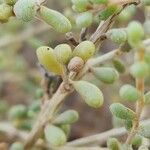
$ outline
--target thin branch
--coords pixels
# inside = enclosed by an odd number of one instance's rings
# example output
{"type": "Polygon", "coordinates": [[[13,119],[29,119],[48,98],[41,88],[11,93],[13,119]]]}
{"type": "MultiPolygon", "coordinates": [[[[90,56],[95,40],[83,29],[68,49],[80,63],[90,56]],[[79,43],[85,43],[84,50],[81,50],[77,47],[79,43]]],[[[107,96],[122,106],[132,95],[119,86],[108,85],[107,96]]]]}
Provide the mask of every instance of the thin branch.
{"type": "Polygon", "coordinates": [[[121,55],[123,52],[119,49],[115,49],[117,50],[110,51],[110,52],[98,57],[90,59],[89,60],[85,65],[85,66],[82,70],[77,76],[76,79],[77,77],[77,79],[82,77],[83,76],[88,72],[90,68],[94,66],[99,65],[104,62],[110,60],[115,57],[121,55]]]}
{"type": "Polygon", "coordinates": [[[68,32],[67,34],[66,32],[66,41],[67,39],[70,43],[71,44],[74,46],[77,46],[79,43],[74,36],[72,32],[68,32]]]}
{"type": "MultiPolygon", "coordinates": [[[[138,131],[139,123],[141,116],[144,106],[144,82],[145,80],[143,76],[142,78],[138,78],[134,79],[136,80],[136,87],[138,91],[139,91],[141,95],[140,99],[136,102],[136,113],[137,117],[133,120],[133,125],[132,129],[127,138],[126,142],[127,144],[131,144],[132,140],[137,133],[138,131]]],[[[136,54],[139,62],[142,62],[144,60],[145,52],[145,47],[138,49],[137,53],[136,54]]],[[[137,61],[136,59],[135,61],[137,61]]]]}
{"type": "Polygon", "coordinates": [[[7,122],[1,122],[0,125],[0,132],[3,136],[3,132],[5,137],[6,136],[8,139],[13,140],[11,139],[15,140],[13,139],[19,139],[23,140],[23,141],[27,139],[28,133],[17,130],[17,129],[7,122]]]}
{"type": "MultiPolygon", "coordinates": [[[[109,137],[118,137],[116,138],[124,136],[126,133],[127,135],[127,130],[123,127],[119,128],[116,128],[109,130],[105,132],[104,132],[94,135],[82,138],[69,142],[67,142],[69,143],[65,145],[70,146],[78,146],[93,145],[102,145],[106,143],[106,142],[109,137]]],[[[147,120],[143,121],[142,120],[141,124],[150,124],[150,119],[147,120]]]]}
{"type": "Polygon", "coordinates": [[[81,32],[80,33],[80,39],[79,37],[80,41],[79,39],[80,42],[86,40],[86,36],[87,34],[88,28],[82,28],[81,32]]]}
{"type": "Polygon", "coordinates": [[[64,83],[62,83],[56,92],[51,99],[46,101],[43,106],[40,113],[38,118],[37,121],[33,127],[33,128],[28,137],[25,144],[25,149],[28,149],[34,144],[41,134],[45,125],[47,122],[51,122],[53,118],[53,116],[59,106],[63,101],[67,95],[69,95],[71,91],[67,91],[64,87],[64,83]]]}
{"type": "Polygon", "coordinates": [[[135,5],[139,4],[139,1],[135,0],[131,1],[125,1],[122,6],[122,9],[118,12],[110,17],[105,21],[101,22],[97,29],[96,30],[92,35],[89,40],[93,42],[94,43],[96,43],[98,40],[103,41],[103,34],[107,32],[111,27],[114,23],[117,17],[122,11],[123,10],[128,6],[132,4],[136,4],[135,5]]]}

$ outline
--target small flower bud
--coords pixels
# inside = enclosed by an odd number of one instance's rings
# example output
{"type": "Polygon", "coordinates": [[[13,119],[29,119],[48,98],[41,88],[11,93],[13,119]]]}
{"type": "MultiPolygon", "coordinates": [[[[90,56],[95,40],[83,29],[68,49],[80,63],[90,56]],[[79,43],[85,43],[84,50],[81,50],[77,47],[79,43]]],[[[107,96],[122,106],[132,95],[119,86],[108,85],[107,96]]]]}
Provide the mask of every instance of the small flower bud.
{"type": "Polygon", "coordinates": [[[62,113],[58,116],[56,118],[53,123],[58,125],[61,124],[72,124],[76,122],[78,120],[79,116],[77,111],[73,110],[68,110],[62,113]]]}
{"type": "Polygon", "coordinates": [[[103,94],[99,88],[92,84],[88,82],[84,81],[74,81],[72,82],[74,89],[75,87],[75,89],[83,99],[85,102],[86,103],[90,106],[94,108],[100,108],[98,107],[102,106],[104,100],[103,95],[103,94]]]}
{"type": "Polygon", "coordinates": [[[134,87],[128,84],[127,84],[123,86],[122,86],[119,92],[120,96],[123,100],[133,102],[137,101],[140,97],[140,92],[134,87]]]}
{"type": "Polygon", "coordinates": [[[88,12],[85,12],[81,14],[76,18],[76,22],[77,26],[81,28],[88,27],[92,24],[93,18],[93,17],[92,13],[88,12]]]}
{"type": "Polygon", "coordinates": [[[70,21],[63,15],[57,11],[50,9],[44,6],[41,6],[40,9],[39,14],[42,19],[48,24],[52,26],[52,28],[58,32],[63,33],[69,32],[70,31],[72,27],[70,21]]]}
{"type": "Polygon", "coordinates": [[[58,127],[57,127],[53,125],[49,125],[49,124],[45,127],[44,131],[45,137],[48,142],[53,146],[61,146],[65,144],[67,140],[66,136],[63,130],[58,127]]]}
{"type": "Polygon", "coordinates": [[[95,51],[95,45],[90,41],[85,41],[81,42],[78,46],[76,46],[73,52],[73,56],[77,56],[80,57],[85,61],[86,61],[94,55],[95,51]]]}
{"type": "Polygon", "coordinates": [[[71,59],[68,65],[68,69],[69,71],[78,72],[82,69],[84,65],[84,61],[82,60],[83,59],[79,57],[75,57],[71,59]]]}
{"type": "Polygon", "coordinates": [[[130,109],[119,103],[113,103],[112,105],[111,103],[110,109],[111,113],[115,116],[119,118],[127,120],[127,119],[131,120],[135,118],[136,117],[136,113],[130,109]]]}

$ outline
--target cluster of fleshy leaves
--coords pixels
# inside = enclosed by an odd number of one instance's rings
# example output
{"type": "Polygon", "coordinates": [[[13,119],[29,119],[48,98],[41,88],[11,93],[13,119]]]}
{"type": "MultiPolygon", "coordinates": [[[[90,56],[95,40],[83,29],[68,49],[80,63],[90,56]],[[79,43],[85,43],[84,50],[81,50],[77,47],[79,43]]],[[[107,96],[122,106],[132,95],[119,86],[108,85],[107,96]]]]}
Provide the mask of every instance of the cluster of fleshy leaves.
{"type": "MultiPolygon", "coordinates": [[[[95,85],[87,81],[79,80],[75,80],[71,78],[70,73],[77,75],[83,69],[86,62],[96,54],[96,49],[95,44],[90,41],[86,40],[79,43],[76,47],[72,47],[66,43],[60,44],[54,48],[47,46],[42,46],[37,49],[37,55],[39,63],[45,68],[47,72],[64,77],[64,76],[68,76],[68,81],[77,92],[80,95],[87,105],[94,108],[98,108],[102,106],[104,101],[104,97],[102,91],[95,85]]],[[[0,5],[0,9],[5,11],[0,11],[0,22],[7,22],[12,15],[26,22],[31,21],[33,18],[38,17],[43,20],[52,27],[56,31],[65,33],[71,30],[71,23],[66,17],[57,11],[48,8],[38,3],[38,0],[5,0],[5,2],[0,5]]],[[[120,11],[121,7],[108,0],[72,0],[73,10],[81,14],[76,19],[76,25],[82,28],[89,27],[93,21],[93,15],[92,10],[101,5],[105,6],[105,9],[99,12],[98,16],[100,20],[105,20],[112,15],[120,11]]],[[[44,134],[47,141],[53,146],[60,146],[65,144],[70,131],[70,125],[74,123],[78,120],[78,113],[74,110],[67,110],[67,111],[57,114],[51,124],[47,124],[44,130],[44,134]]],[[[125,28],[118,28],[109,30],[105,36],[120,47],[127,43],[135,50],[143,47],[142,41],[144,37],[144,31],[142,25],[138,22],[133,21],[125,28]]],[[[119,58],[115,58],[112,62],[114,67],[99,66],[90,68],[91,73],[98,79],[105,84],[112,84],[118,80],[120,73],[124,73],[126,69],[123,63],[119,58]]],[[[25,125],[25,122],[31,117],[33,122],[33,117],[40,108],[39,102],[31,108],[27,108],[22,105],[17,105],[10,110],[10,118],[14,123],[15,126],[19,128],[25,125]]],[[[132,122],[136,117],[136,113],[132,110],[120,103],[114,103],[110,106],[110,110],[115,117],[122,119],[127,130],[131,130],[132,126],[132,122]]],[[[146,78],[150,71],[149,63],[150,61],[150,56],[145,55],[145,60],[142,62],[136,62],[131,66],[129,71],[133,78],[146,78]]],[[[127,84],[121,87],[119,93],[122,101],[136,102],[141,98],[141,94],[133,85],[127,84]]],[[[142,137],[150,138],[150,132],[148,124],[143,124],[139,127],[139,131],[138,133],[132,142],[132,145],[140,147],[142,143],[142,137]]],[[[113,138],[108,140],[108,147],[113,150],[128,149],[133,149],[127,145],[123,145],[116,139],[113,138]]],[[[130,6],[123,11],[119,16],[118,19],[129,20],[130,16],[129,12],[134,12],[134,6],[130,6]]],[[[150,91],[145,94],[145,105],[150,103],[150,91]]],[[[149,21],[148,18],[144,24],[145,31],[148,30],[149,21]]],[[[14,143],[12,146],[12,150],[16,148],[21,143],[14,143]]],[[[149,1],[143,0],[143,4],[150,5],[149,1]]]]}

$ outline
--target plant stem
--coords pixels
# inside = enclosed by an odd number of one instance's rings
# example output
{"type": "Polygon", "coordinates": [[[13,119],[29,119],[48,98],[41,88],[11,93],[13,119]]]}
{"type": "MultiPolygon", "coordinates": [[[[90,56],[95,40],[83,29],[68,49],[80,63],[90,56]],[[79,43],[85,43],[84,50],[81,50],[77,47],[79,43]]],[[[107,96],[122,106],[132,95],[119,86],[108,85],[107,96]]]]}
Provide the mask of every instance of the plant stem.
{"type": "Polygon", "coordinates": [[[113,58],[117,56],[120,56],[123,52],[119,49],[115,49],[117,50],[110,51],[110,52],[98,57],[91,59],[89,59],[85,66],[82,70],[77,76],[76,79],[77,77],[77,79],[82,77],[83,76],[88,72],[90,68],[101,64],[102,63],[112,59],[113,58]]]}
{"type": "MultiPolygon", "coordinates": [[[[136,81],[136,86],[137,90],[141,93],[141,96],[139,100],[137,101],[136,106],[136,111],[137,117],[136,117],[134,121],[133,119],[133,126],[131,132],[130,132],[126,141],[127,142],[125,143],[130,145],[132,141],[132,140],[137,133],[138,131],[139,123],[143,109],[144,105],[144,78],[137,78],[135,79],[136,81]]],[[[145,48],[140,48],[139,50],[138,48],[137,57],[138,61],[142,61],[144,60],[145,48]]]]}
{"type": "Polygon", "coordinates": [[[25,149],[28,150],[29,150],[32,145],[33,145],[40,135],[41,134],[44,127],[47,122],[51,122],[56,111],[59,106],[63,101],[65,98],[71,91],[66,91],[66,89],[64,87],[64,83],[62,83],[55,94],[53,96],[51,99],[46,101],[43,106],[40,113],[36,123],[35,124],[32,131],[30,132],[29,136],[26,141],[25,145],[25,149]]]}

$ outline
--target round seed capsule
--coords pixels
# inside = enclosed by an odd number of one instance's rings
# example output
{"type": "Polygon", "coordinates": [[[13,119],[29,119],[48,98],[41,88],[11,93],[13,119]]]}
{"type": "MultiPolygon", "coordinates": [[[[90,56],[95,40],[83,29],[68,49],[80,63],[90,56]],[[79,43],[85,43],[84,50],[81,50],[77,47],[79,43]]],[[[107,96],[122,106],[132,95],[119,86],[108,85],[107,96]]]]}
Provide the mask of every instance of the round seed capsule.
{"type": "Polygon", "coordinates": [[[113,62],[113,64],[116,70],[120,73],[124,73],[125,71],[125,66],[121,60],[119,59],[114,59],[113,62]]]}
{"type": "Polygon", "coordinates": [[[57,127],[53,125],[47,125],[44,130],[45,137],[48,142],[53,146],[61,146],[65,144],[67,140],[66,136],[63,130],[58,127],[57,127]]]}
{"type": "Polygon", "coordinates": [[[145,104],[150,104],[150,91],[146,93],[144,97],[145,97],[145,104]]]}
{"type": "Polygon", "coordinates": [[[20,142],[16,142],[12,144],[10,148],[10,150],[24,150],[24,147],[22,143],[20,142]]]}
{"type": "Polygon", "coordinates": [[[94,55],[95,51],[95,45],[90,41],[85,41],[81,42],[78,46],[76,46],[73,52],[73,56],[77,56],[80,57],[85,61],[86,61],[94,55]]]}
{"type": "Polygon", "coordinates": [[[81,14],[76,18],[76,22],[77,26],[81,28],[88,27],[92,24],[93,18],[93,17],[92,13],[88,12],[85,12],[81,14]]]}
{"type": "Polygon", "coordinates": [[[86,103],[90,106],[94,108],[100,108],[98,107],[102,106],[104,100],[103,95],[103,94],[99,88],[92,84],[88,82],[84,81],[74,81],[72,82],[74,89],[75,87],[75,89],[83,99],[85,102],[86,103]]]}
{"type": "Polygon", "coordinates": [[[18,1],[16,0],[4,0],[5,3],[12,6],[13,5],[18,1]]]}
{"type": "Polygon", "coordinates": [[[121,146],[119,141],[115,138],[109,138],[107,142],[107,147],[111,150],[121,150],[121,146]]]}
{"type": "Polygon", "coordinates": [[[77,111],[73,110],[68,110],[62,113],[57,117],[56,118],[53,123],[58,125],[61,124],[72,124],[76,122],[78,120],[79,116],[77,111]]]}
{"type": "Polygon", "coordinates": [[[114,69],[109,67],[94,67],[96,68],[92,68],[91,70],[95,77],[102,81],[103,82],[107,84],[112,84],[117,80],[119,76],[118,72],[114,69]]]}
{"type": "Polygon", "coordinates": [[[9,19],[12,15],[13,17],[12,7],[8,5],[3,3],[3,4],[0,5],[0,22],[3,23],[8,22],[9,19]]]}
{"type": "Polygon", "coordinates": [[[140,92],[134,87],[128,84],[123,86],[122,86],[119,92],[120,95],[123,100],[133,102],[137,101],[140,97],[140,92]]]}
{"type": "Polygon", "coordinates": [[[88,7],[90,4],[88,0],[71,0],[73,4],[73,9],[78,12],[84,12],[88,10],[88,7]]]}
{"type": "Polygon", "coordinates": [[[127,40],[127,34],[125,29],[112,29],[108,31],[106,35],[107,35],[107,37],[113,41],[115,43],[120,45],[124,44],[127,40]]]}
{"type": "Polygon", "coordinates": [[[133,47],[135,47],[139,46],[140,43],[141,45],[141,41],[144,36],[144,31],[142,26],[141,23],[140,23],[136,21],[132,21],[131,24],[130,22],[127,28],[128,40],[129,44],[133,47]]]}
{"type": "Polygon", "coordinates": [[[63,70],[63,69],[62,65],[58,62],[54,54],[54,50],[52,48],[45,46],[41,46],[43,47],[39,47],[36,52],[38,59],[40,63],[41,64],[43,65],[46,70],[47,68],[47,70],[55,73],[56,74],[62,74],[63,70]]]}
{"type": "Polygon", "coordinates": [[[67,44],[61,44],[57,46],[56,46],[54,50],[54,53],[58,61],[63,64],[67,64],[72,56],[72,52],[71,47],[67,44]]]}
{"type": "Polygon", "coordinates": [[[20,119],[25,118],[27,115],[27,108],[23,105],[20,104],[20,105],[13,106],[9,111],[9,116],[11,120],[20,119]]]}
{"type": "Polygon", "coordinates": [[[110,105],[110,110],[113,115],[119,118],[127,120],[129,119],[130,120],[134,119],[136,117],[136,113],[130,109],[119,103],[114,103],[110,105]]]}
{"type": "Polygon", "coordinates": [[[108,2],[108,0],[90,0],[92,3],[97,4],[107,4],[108,2]]]}
{"type": "Polygon", "coordinates": [[[79,57],[75,57],[71,59],[68,65],[68,69],[69,71],[78,72],[82,69],[84,65],[84,61],[82,60],[83,59],[79,57]]]}
{"type": "Polygon", "coordinates": [[[141,78],[146,77],[149,71],[149,68],[147,63],[145,62],[138,62],[134,63],[130,68],[130,71],[131,75],[135,78],[141,78]]]}
{"type": "Polygon", "coordinates": [[[57,11],[50,9],[44,6],[41,6],[40,9],[39,14],[42,19],[48,24],[52,26],[52,28],[58,32],[63,33],[69,32],[70,31],[72,27],[70,21],[63,15],[57,11]]]}
{"type": "Polygon", "coordinates": [[[22,20],[26,22],[30,21],[35,17],[36,13],[38,6],[37,8],[36,0],[19,0],[15,3],[14,8],[14,12],[17,18],[22,20]]]}

